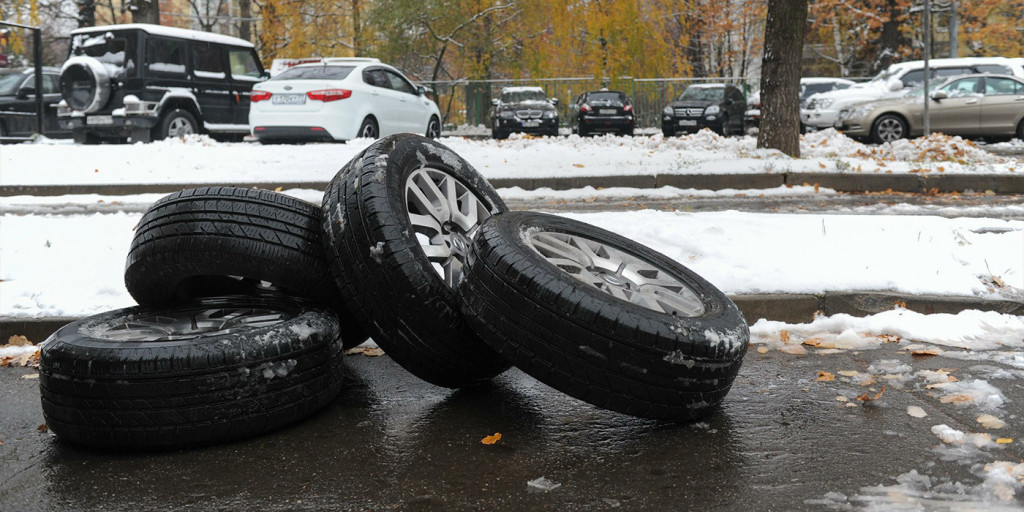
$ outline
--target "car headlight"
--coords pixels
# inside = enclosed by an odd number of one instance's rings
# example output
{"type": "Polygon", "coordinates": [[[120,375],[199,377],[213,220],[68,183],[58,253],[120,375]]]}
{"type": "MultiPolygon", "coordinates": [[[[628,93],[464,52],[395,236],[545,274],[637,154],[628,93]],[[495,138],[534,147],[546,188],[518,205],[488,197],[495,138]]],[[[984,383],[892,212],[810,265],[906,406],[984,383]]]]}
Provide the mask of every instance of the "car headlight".
{"type": "Polygon", "coordinates": [[[862,118],[869,114],[873,109],[870,107],[865,106],[861,107],[858,107],[851,110],[847,111],[846,119],[857,119],[862,118]]]}
{"type": "Polygon", "coordinates": [[[545,119],[553,119],[557,117],[557,112],[553,110],[547,110],[543,112],[542,117],[545,119]]]}
{"type": "Polygon", "coordinates": [[[719,113],[721,109],[718,105],[712,105],[708,107],[704,110],[704,115],[713,115],[719,113]]]}
{"type": "Polygon", "coordinates": [[[674,111],[672,107],[670,106],[666,106],[663,110],[663,114],[666,115],[673,115],[674,113],[674,111]]]}
{"type": "Polygon", "coordinates": [[[825,109],[829,107],[833,104],[835,100],[831,99],[820,99],[816,101],[816,105],[811,108],[825,109]]]}
{"type": "Polygon", "coordinates": [[[504,119],[510,119],[514,117],[514,112],[510,110],[504,110],[499,113],[500,117],[504,119]]]}

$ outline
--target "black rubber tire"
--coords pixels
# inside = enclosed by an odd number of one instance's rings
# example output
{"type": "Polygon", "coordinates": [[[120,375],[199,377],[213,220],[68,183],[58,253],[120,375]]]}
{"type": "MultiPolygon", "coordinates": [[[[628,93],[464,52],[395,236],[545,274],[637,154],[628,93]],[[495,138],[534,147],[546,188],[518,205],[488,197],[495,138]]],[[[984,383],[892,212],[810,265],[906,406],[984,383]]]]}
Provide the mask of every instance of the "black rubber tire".
{"type": "Polygon", "coordinates": [[[343,354],[335,315],[310,304],[273,297],[215,297],[165,308],[132,307],[92,316],[71,323],[55,332],[40,349],[40,388],[43,414],[48,426],[61,440],[92,447],[122,450],[151,450],[199,446],[251,437],[292,424],[331,403],[342,386],[343,354]],[[221,308],[233,311],[250,309],[250,315],[281,312],[284,320],[270,325],[218,326],[211,332],[150,341],[121,341],[113,333],[117,327],[157,316],[168,317],[205,309],[216,311],[221,308]]]}
{"type": "Polygon", "coordinates": [[[190,134],[199,134],[200,126],[195,117],[188,111],[181,109],[174,109],[162,116],[156,128],[156,139],[165,139],[173,136],[170,131],[172,123],[179,120],[186,123],[190,124],[191,128],[190,134]]]}
{"type": "Polygon", "coordinates": [[[74,129],[72,133],[73,139],[76,144],[89,145],[95,145],[100,143],[101,139],[94,134],[86,132],[85,129],[74,129]]]}
{"type": "Polygon", "coordinates": [[[1015,135],[1018,140],[1023,141],[1024,141],[1024,119],[1022,119],[1018,124],[1015,135]]]}
{"type": "Polygon", "coordinates": [[[606,409],[645,418],[686,421],[708,415],[725,398],[740,367],[749,342],[749,330],[741,312],[727,296],[691,270],[661,254],[618,235],[581,222],[536,212],[509,212],[487,219],[475,240],[471,261],[458,292],[463,315],[484,341],[525,372],[559,391],[606,409]],[[582,282],[549,262],[524,241],[524,234],[536,228],[582,236],[633,255],[678,279],[701,298],[706,312],[698,317],[675,316],[633,304],[582,282]]]}
{"type": "Polygon", "coordinates": [[[363,119],[356,137],[376,139],[380,136],[379,126],[374,118],[370,116],[363,119]]]}
{"type": "Polygon", "coordinates": [[[366,336],[343,307],[329,274],[321,233],[321,211],[319,207],[286,195],[265,190],[230,187],[205,187],[185,190],[161,198],[148,209],[137,226],[126,261],[125,282],[128,291],[140,305],[164,305],[198,297],[265,292],[268,286],[274,291],[331,305],[342,321],[342,335],[347,348],[366,341],[366,336]]]}
{"type": "Polygon", "coordinates": [[[886,142],[893,142],[896,140],[908,138],[909,132],[909,128],[906,122],[898,116],[893,114],[883,114],[876,119],[873,124],[871,130],[871,140],[877,144],[882,144],[886,142]],[[889,141],[884,140],[883,135],[880,130],[880,126],[884,123],[894,122],[898,124],[900,132],[895,140],[889,141]]]}
{"type": "Polygon", "coordinates": [[[441,134],[441,130],[440,121],[437,116],[431,116],[430,121],[429,119],[425,136],[430,139],[435,139],[439,138],[441,134]]]}
{"type": "Polygon", "coordinates": [[[331,273],[349,310],[375,342],[395,361],[416,376],[435,385],[454,388],[481,385],[511,366],[483,343],[468,327],[459,313],[454,292],[431,265],[418,243],[409,218],[405,187],[408,176],[414,171],[427,166],[444,172],[471,189],[493,215],[507,209],[493,188],[471,165],[440,143],[417,135],[397,134],[377,141],[347,164],[332,180],[325,191],[323,229],[331,273]]]}
{"type": "Polygon", "coordinates": [[[673,129],[662,127],[663,137],[667,138],[675,136],[676,132],[673,129]]]}

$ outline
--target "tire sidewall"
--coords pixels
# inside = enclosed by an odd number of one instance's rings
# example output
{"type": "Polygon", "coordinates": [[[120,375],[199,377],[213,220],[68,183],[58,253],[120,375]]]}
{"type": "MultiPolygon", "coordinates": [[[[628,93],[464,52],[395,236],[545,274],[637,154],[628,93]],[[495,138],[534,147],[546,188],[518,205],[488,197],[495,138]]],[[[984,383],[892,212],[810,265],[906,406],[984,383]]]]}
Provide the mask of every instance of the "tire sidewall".
{"type": "Polygon", "coordinates": [[[885,114],[876,119],[872,126],[872,138],[876,143],[881,144],[907,138],[908,136],[908,126],[903,120],[898,117],[891,114],[885,114]],[[879,131],[880,124],[887,119],[891,119],[899,122],[902,130],[902,136],[892,141],[883,140],[879,131]]]}
{"type": "Polygon", "coordinates": [[[197,119],[188,111],[181,109],[174,109],[164,115],[160,122],[160,138],[165,139],[173,136],[169,133],[171,123],[177,119],[183,119],[189,122],[192,127],[192,134],[199,134],[199,127],[197,119]]]}
{"type": "MultiPolygon", "coordinates": [[[[564,305],[589,304],[591,308],[601,309],[600,304],[613,304],[629,314],[659,325],[658,331],[664,339],[675,340],[685,334],[685,342],[712,343],[708,338],[722,337],[736,330],[737,326],[747,327],[746,321],[736,305],[717,288],[693,271],[664,255],[609,231],[580,222],[552,215],[530,212],[511,212],[489,220],[484,226],[474,246],[472,257],[489,253],[488,239],[495,236],[516,246],[520,255],[541,273],[553,276],[563,285],[564,297],[559,303],[564,305]],[[533,227],[540,227],[545,231],[578,235],[609,245],[649,263],[688,286],[701,299],[705,309],[704,314],[696,317],[679,317],[655,311],[614,297],[592,286],[584,284],[543,257],[525,242],[525,233],[533,227]]],[[[727,350],[726,359],[742,359],[749,344],[744,342],[727,350]]],[[[527,295],[531,292],[522,288],[524,282],[509,283],[527,295]]],[[[567,310],[563,314],[574,314],[567,310]]],[[[666,355],[675,349],[665,351],[666,355]]]]}

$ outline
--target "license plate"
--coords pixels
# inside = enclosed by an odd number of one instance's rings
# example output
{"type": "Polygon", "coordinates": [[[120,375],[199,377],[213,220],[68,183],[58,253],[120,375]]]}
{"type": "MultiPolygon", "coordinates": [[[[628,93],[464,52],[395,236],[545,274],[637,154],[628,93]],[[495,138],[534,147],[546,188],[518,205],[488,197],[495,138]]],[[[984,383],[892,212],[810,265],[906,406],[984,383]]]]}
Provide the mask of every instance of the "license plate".
{"type": "Polygon", "coordinates": [[[525,121],[522,123],[523,127],[536,127],[540,126],[540,121],[535,120],[531,120],[529,121],[525,121]]]}
{"type": "Polygon", "coordinates": [[[306,98],[306,94],[274,94],[271,98],[273,104],[282,105],[300,105],[305,103],[306,98]]]}
{"type": "Polygon", "coordinates": [[[695,126],[697,125],[697,121],[695,120],[680,120],[678,124],[681,126],[695,126]]]}
{"type": "Polygon", "coordinates": [[[614,115],[617,113],[615,109],[600,109],[598,114],[607,115],[614,115]]]}
{"type": "Polygon", "coordinates": [[[87,125],[112,125],[113,121],[112,116],[108,115],[101,115],[97,116],[90,116],[86,118],[87,125]]]}

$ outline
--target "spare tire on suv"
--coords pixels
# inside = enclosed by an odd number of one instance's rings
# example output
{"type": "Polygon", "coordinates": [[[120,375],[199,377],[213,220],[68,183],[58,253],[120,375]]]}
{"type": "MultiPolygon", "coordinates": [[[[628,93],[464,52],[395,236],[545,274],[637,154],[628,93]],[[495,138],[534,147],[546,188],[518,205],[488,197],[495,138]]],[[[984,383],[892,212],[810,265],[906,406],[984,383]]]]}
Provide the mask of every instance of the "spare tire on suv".
{"type": "Polygon", "coordinates": [[[87,113],[93,113],[105,105],[109,99],[111,87],[109,74],[103,64],[94,58],[86,56],[77,56],[69,59],[62,67],[60,77],[60,83],[61,93],[70,108],[87,113]]]}

